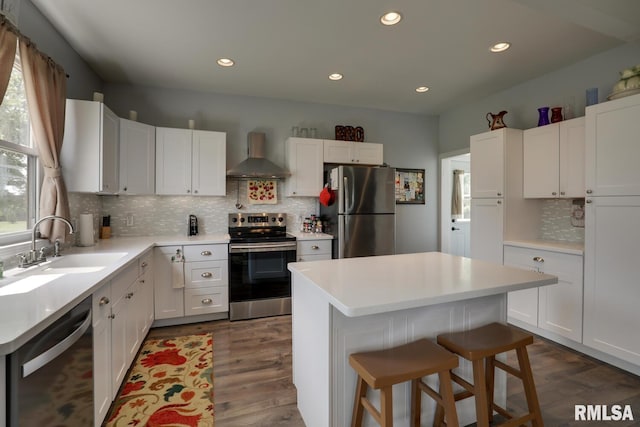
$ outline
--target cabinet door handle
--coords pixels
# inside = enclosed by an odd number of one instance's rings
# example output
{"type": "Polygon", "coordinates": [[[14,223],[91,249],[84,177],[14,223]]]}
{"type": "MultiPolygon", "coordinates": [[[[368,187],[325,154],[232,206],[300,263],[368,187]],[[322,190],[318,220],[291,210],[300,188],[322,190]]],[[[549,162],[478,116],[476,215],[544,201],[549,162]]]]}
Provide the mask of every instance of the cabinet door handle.
{"type": "Polygon", "coordinates": [[[212,273],[210,272],[205,272],[201,274],[201,277],[205,278],[209,278],[212,277],[212,273]]]}
{"type": "Polygon", "coordinates": [[[587,189],[586,192],[586,194],[591,194],[594,192],[590,189],[587,189]]]}
{"type": "Polygon", "coordinates": [[[592,202],[592,200],[591,199],[587,199],[586,198],[585,203],[591,204],[592,202]]]}
{"type": "Polygon", "coordinates": [[[139,282],[139,283],[144,284],[145,282],[145,280],[144,279],[140,279],[139,282]]]}
{"type": "Polygon", "coordinates": [[[451,230],[454,231],[460,230],[460,229],[456,227],[452,227],[451,230]]]}
{"type": "Polygon", "coordinates": [[[537,256],[535,257],[533,257],[533,261],[543,263],[544,261],[545,260],[541,257],[537,256]]]}
{"type": "Polygon", "coordinates": [[[194,194],[198,194],[198,190],[194,190],[194,194]]]}
{"type": "Polygon", "coordinates": [[[211,256],[212,254],[212,252],[208,250],[206,250],[201,252],[201,256],[211,256]]]}
{"type": "Polygon", "coordinates": [[[503,201],[499,200],[498,199],[497,204],[502,204],[502,202],[503,201]]]}
{"type": "Polygon", "coordinates": [[[210,298],[206,298],[202,300],[202,304],[204,305],[208,305],[212,304],[213,300],[210,298]]]}
{"type": "Polygon", "coordinates": [[[312,244],[311,249],[316,250],[320,249],[319,248],[319,246],[317,245],[313,245],[312,244]]]}
{"type": "Polygon", "coordinates": [[[555,192],[552,192],[552,195],[555,196],[557,195],[557,192],[553,191],[555,192]]]}
{"type": "Polygon", "coordinates": [[[501,191],[500,193],[499,191],[497,194],[498,197],[501,197],[502,195],[501,191]]]}
{"type": "Polygon", "coordinates": [[[115,314],[111,314],[107,317],[110,319],[115,319],[116,315],[115,317],[115,314]]]}
{"type": "Polygon", "coordinates": [[[191,192],[188,188],[186,191],[186,193],[190,193],[191,192]]]}
{"type": "Polygon", "coordinates": [[[566,194],[563,190],[562,192],[561,190],[560,195],[564,195],[563,196],[566,194]]]}
{"type": "Polygon", "coordinates": [[[99,301],[99,306],[103,306],[109,304],[110,302],[109,298],[105,297],[102,297],[99,301]]]}
{"type": "Polygon", "coordinates": [[[130,299],[133,297],[134,293],[132,292],[131,292],[127,294],[126,293],[125,298],[130,299]]]}
{"type": "Polygon", "coordinates": [[[146,268],[148,265],[148,264],[145,260],[141,265],[142,268],[146,268]]]}

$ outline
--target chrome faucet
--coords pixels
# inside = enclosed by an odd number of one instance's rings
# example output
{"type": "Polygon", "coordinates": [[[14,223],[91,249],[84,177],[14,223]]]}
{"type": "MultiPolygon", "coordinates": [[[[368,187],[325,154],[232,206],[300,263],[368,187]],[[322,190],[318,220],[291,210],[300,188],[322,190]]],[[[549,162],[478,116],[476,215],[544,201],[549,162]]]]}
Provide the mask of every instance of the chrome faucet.
{"type": "Polygon", "coordinates": [[[71,234],[75,233],[72,225],[66,218],[55,215],[49,215],[39,219],[34,225],[32,229],[32,239],[31,250],[25,254],[19,254],[19,267],[28,267],[46,261],[43,250],[38,256],[36,249],[36,234],[40,223],[47,220],[59,220],[65,223],[69,228],[71,234]]]}

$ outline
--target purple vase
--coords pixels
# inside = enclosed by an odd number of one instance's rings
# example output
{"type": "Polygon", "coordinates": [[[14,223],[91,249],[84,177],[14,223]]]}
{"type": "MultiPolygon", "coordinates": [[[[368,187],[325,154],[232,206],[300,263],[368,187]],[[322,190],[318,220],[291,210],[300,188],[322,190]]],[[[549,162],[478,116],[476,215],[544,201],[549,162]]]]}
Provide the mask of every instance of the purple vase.
{"type": "Polygon", "coordinates": [[[538,126],[542,126],[550,124],[548,113],[549,113],[549,107],[540,107],[542,108],[538,108],[539,115],[538,126]]]}

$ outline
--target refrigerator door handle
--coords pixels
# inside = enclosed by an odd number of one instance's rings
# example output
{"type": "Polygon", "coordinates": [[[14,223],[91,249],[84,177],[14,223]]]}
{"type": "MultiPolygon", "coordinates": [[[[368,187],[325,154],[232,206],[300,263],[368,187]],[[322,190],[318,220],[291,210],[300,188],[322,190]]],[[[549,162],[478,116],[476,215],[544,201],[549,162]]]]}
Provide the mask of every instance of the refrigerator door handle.
{"type": "Polygon", "coordinates": [[[344,215],[338,215],[338,235],[337,244],[338,254],[337,258],[340,259],[344,258],[345,233],[345,219],[344,215]]]}
{"type": "Polygon", "coordinates": [[[350,197],[350,194],[348,185],[348,177],[344,176],[346,177],[343,177],[343,187],[344,201],[344,205],[342,211],[342,213],[351,213],[351,212],[353,208],[353,201],[350,197]]]}

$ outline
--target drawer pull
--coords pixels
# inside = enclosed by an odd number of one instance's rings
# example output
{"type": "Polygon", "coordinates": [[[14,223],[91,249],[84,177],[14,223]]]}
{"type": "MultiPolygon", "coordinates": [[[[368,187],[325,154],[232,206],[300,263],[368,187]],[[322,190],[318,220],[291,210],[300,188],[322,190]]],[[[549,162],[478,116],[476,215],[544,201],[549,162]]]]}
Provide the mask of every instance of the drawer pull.
{"type": "Polygon", "coordinates": [[[541,257],[537,256],[535,257],[533,257],[533,261],[538,262],[539,262],[543,263],[544,261],[545,260],[541,257]]]}
{"type": "Polygon", "coordinates": [[[133,297],[134,293],[132,292],[131,292],[125,295],[126,300],[127,299],[131,299],[133,297]]]}
{"type": "Polygon", "coordinates": [[[148,264],[145,260],[141,265],[142,268],[146,268],[148,265],[148,264]]]}
{"type": "Polygon", "coordinates": [[[319,248],[319,246],[317,245],[313,245],[312,244],[311,249],[316,250],[320,249],[319,248]]]}
{"type": "Polygon", "coordinates": [[[212,252],[208,250],[204,250],[206,251],[202,251],[201,254],[203,256],[211,256],[212,254],[212,252]]]}
{"type": "Polygon", "coordinates": [[[201,277],[205,278],[209,278],[213,276],[211,272],[205,272],[201,274],[201,277]]]}
{"type": "Polygon", "coordinates": [[[103,306],[109,304],[110,302],[109,298],[105,297],[102,297],[99,301],[99,306],[103,306]]]}
{"type": "Polygon", "coordinates": [[[212,304],[213,300],[210,298],[206,298],[202,300],[202,304],[204,305],[208,305],[212,304]]]}

